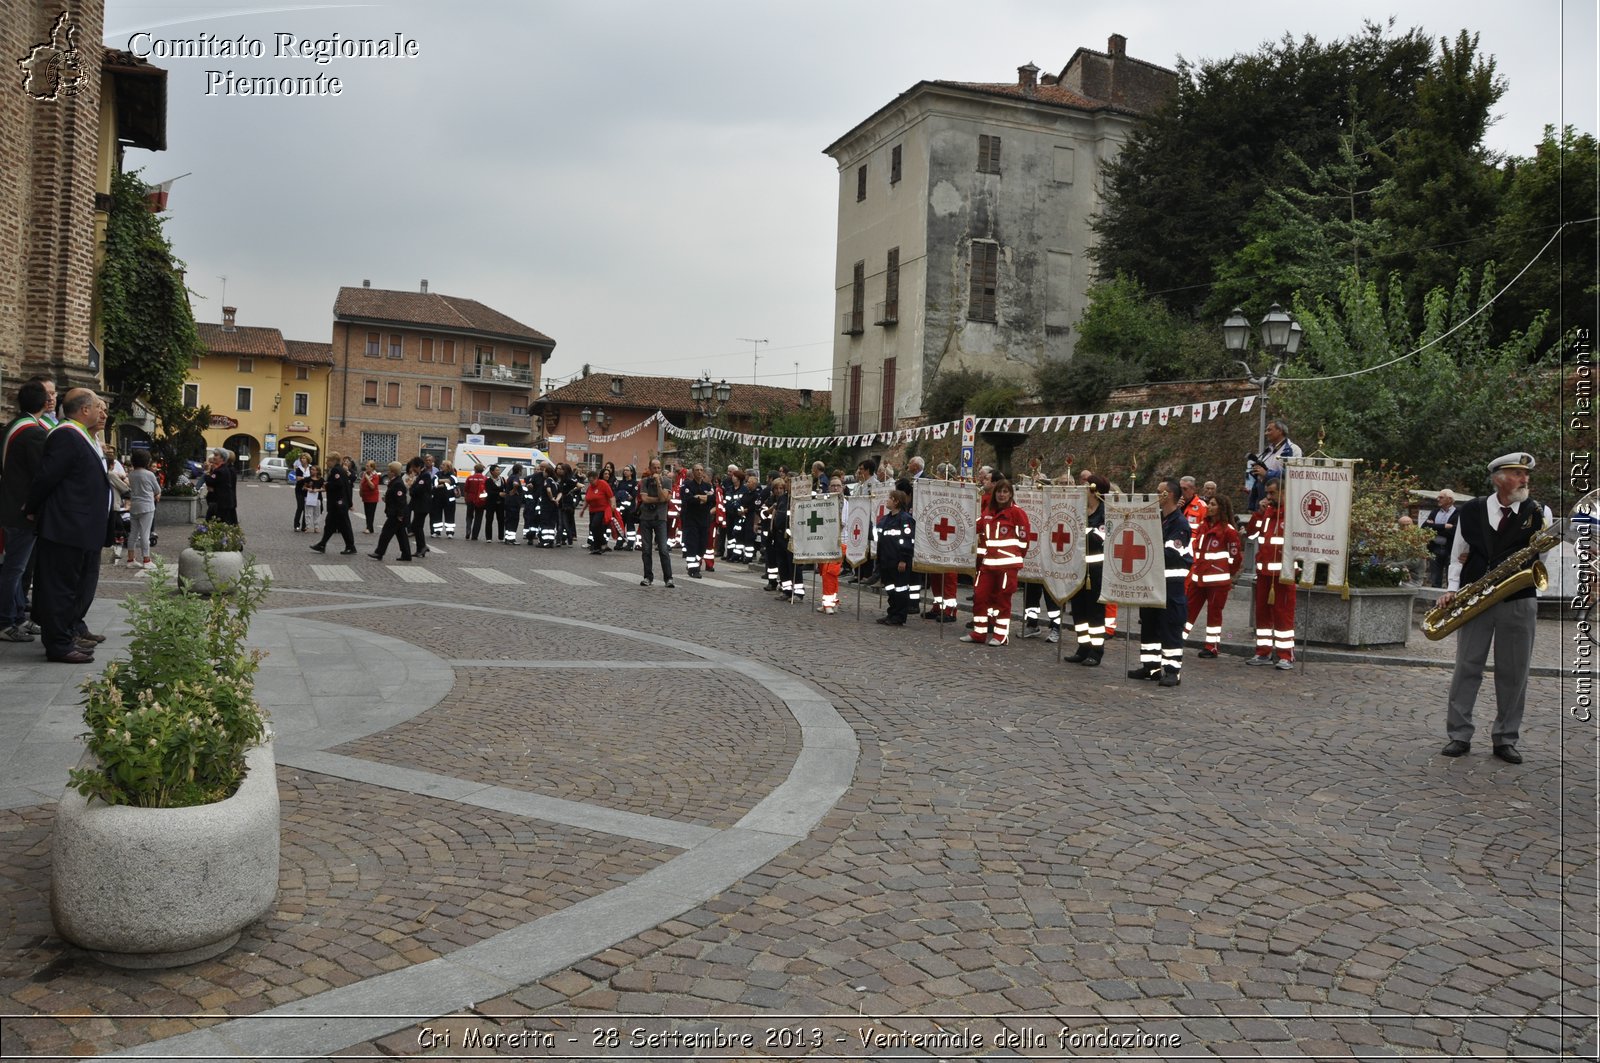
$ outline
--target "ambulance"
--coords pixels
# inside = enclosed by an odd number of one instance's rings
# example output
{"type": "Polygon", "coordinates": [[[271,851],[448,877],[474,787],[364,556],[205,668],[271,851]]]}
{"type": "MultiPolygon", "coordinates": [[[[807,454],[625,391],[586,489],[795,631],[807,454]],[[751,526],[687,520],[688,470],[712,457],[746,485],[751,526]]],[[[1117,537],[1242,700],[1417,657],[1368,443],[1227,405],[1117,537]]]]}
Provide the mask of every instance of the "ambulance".
{"type": "Polygon", "coordinates": [[[461,476],[470,475],[476,464],[483,464],[486,471],[496,465],[507,471],[514,465],[520,464],[525,471],[530,471],[535,464],[549,460],[546,453],[535,448],[488,444],[459,444],[456,449],[453,460],[454,467],[461,476]]]}

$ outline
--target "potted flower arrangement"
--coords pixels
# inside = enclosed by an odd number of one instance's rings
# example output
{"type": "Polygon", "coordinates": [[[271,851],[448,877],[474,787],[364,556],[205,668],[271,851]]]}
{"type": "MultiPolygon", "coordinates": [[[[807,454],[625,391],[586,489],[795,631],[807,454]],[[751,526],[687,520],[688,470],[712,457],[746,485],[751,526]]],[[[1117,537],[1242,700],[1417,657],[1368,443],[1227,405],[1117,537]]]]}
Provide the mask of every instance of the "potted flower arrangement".
{"type": "Polygon", "coordinates": [[[179,554],[179,580],[199,593],[229,593],[245,566],[245,536],[240,526],[218,521],[196,525],[189,539],[189,545],[179,554]]]}
{"type": "Polygon", "coordinates": [[[52,855],[51,908],[56,927],[64,938],[121,967],[166,967],[196,962],[231,948],[241,930],[269,910],[276,896],[279,846],[278,793],[266,715],[254,699],[254,679],[262,654],[243,648],[250,619],[267,591],[253,566],[245,566],[230,597],[202,597],[174,585],[159,561],[156,579],[124,603],[133,629],[129,654],[83,684],[87,751],[58,807],[52,855]]]}
{"type": "Polygon", "coordinates": [[[1401,525],[1416,478],[1402,466],[1383,459],[1358,468],[1353,485],[1349,534],[1349,559],[1346,575],[1350,593],[1302,587],[1304,604],[1298,624],[1308,641],[1354,646],[1406,643],[1411,628],[1415,589],[1404,585],[1427,555],[1428,532],[1420,527],[1401,525]]]}

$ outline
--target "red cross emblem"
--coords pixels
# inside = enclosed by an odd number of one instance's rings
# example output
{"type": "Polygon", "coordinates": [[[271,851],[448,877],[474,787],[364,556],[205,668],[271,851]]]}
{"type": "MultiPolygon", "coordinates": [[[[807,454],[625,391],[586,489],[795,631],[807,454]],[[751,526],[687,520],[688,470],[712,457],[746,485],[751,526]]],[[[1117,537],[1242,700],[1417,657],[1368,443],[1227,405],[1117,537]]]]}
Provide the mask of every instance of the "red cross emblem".
{"type": "Polygon", "coordinates": [[[1148,552],[1145,546],[1135,542],[1135,537],[1132,529],[1124,530],[1121,540],[1114,547],[1112,552],[1114,559],[1121,563],[1121,568],[1124,575],[1130,575],[1136,562],[1144,559],[1148,552]]]}
{"type": "Polygon", "coordinates": [[[1318,491],[1312,491],[1305,496],[1301,503],[1301,511],[1307,523],[1311,525],[1317,525],[1324,521],[1329,510],[1329,504],[1325,495],[1318,491]]]}
{"type": "Polygon", "coordinates": [[[938,534],[941,542],[947,541],[950,536],[954,534],[957,530],[956,526],[950,523],[947,517],[941,517],[938,523],[933,526],[933,530],[938,534]]]}
{"type": "Polygon", "coordinates": [[[1063,524],[1058,523],[1050,539],[1056,552],[1064,552],[1072,540],[1071,534],[1063,524]]]}

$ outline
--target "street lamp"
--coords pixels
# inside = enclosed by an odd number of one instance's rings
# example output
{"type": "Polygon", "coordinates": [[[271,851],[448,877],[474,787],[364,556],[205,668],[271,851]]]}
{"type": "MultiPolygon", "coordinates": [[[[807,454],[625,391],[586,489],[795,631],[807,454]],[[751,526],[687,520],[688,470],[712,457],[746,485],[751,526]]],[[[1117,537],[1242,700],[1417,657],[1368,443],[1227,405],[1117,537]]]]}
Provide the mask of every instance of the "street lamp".
{"type": "Polygon", "coordinates": [[[602,434],[606,432],[612,422],[611,416],[601,409],[596,409],[592,411],[588,408],[584,408],[579,414],[580,420],[584,426],[587,435],[594,436],[597,432],[602,434]],[[590,428],[592,422],[594,427],[590,428]]]}
{"type": "MultiPolygon", "coordinates": [[[[1248,363],[1241,360],[1237,362],[1243,368],[1250,383],[1258,388],[1258,455],[1265,450],[1266,407],[1268,391],[1283,369],[1284,359],[1297,354],[1303,334],[1301,325],[1278,304],[1274,303],[1260,322],[1259,339],[1262,347],[1267,351],[1272,367],[1258,374],[1254,373],[1248,363]]],[[[1253,326],[1237,306],[1221,327],[1226,348],[1235,354],[1243,354],[1247,348],[1253,326]]]]}
{"type": "MultiPolygon", "coordinates": [[[[713,385],[707,373],[691,385],[691,396],[695,403],[696,411],[705,419],[707,428],[727,405],[731,397],[731,386],[724,379],[713,385]]],[[[708,433],[704,435],[705,443],[705,455],[704,462],[709,468],[710,460],[710,438],[708,433]]]]}

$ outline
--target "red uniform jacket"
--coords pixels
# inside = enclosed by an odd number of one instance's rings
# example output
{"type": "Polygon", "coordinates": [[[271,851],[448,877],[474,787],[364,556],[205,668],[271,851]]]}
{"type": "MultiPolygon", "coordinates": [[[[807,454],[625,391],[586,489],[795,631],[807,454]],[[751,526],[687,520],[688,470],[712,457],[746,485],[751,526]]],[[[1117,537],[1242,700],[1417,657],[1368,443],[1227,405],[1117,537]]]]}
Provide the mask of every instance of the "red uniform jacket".
{"type": "Polygon", "coordinates": [[[1189,582],[1204,587],[1229,583],[1235,578],[1242,564],[1242,553],[1238,530],[1230,523],[1213,524],[1208,522],[1202,525],[1196,535],[1194,546],[1194,559],[1189,576],[1189,582]]]}
{"type": "Polygon", "coordinates": [[[998,512],[993,512],[986,508],[979,516],[977,531],[977,560],[979,569],[1000,571],[1021,569],[1028,545],[1031,530],[1026,513],[1014,504],[998,512]]]}

